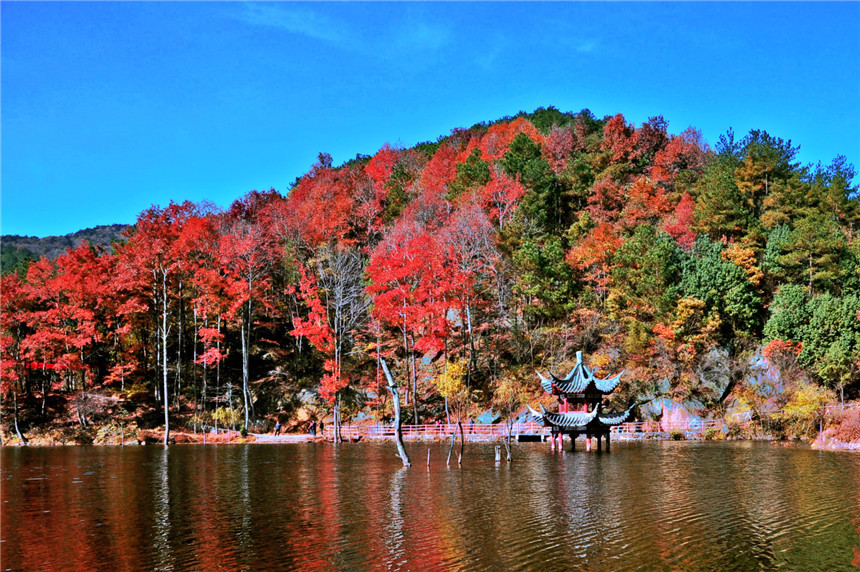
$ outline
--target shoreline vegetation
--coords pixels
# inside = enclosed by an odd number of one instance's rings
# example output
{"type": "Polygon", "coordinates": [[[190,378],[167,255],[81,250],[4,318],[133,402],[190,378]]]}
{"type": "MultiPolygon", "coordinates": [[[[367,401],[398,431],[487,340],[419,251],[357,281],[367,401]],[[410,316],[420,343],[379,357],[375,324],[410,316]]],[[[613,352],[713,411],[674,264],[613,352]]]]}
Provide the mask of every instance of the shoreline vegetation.
{"type": "MultiPolygon", "coordinates": [[[[669,431],[661,434],[613,436],[613,442],[652,441],[713,441],[726,440],[765,441],[785,446],[804,445],[819,450],[860,452],[860,441],[845,442],[830,438],[817,439],[813,441],[801,440],[781,440],[770,437],[733,437],[721,439],[709,438],[703,435],[676,437],[669,431]]],[[[192,445],[227,445],[260,444],[272,445],[317,442],[333,442],[333,440],[301,434],[297,434],[261,439],[253,434],[243,438],[239,432],[226,437],[209,436],[206,440],[199,434],[171,431],[171,444],[192,445]]],[[[4,440],[3,447],[54,447],[77,446],[131,446],[158,445],[163,443],[163,432],[153,432],[142,438],[128,439],[123,443],[116,437],[102,441],[84,443],[72,440],[59,441],[49,440],[38,436],[32,437],[26,445],[13,436],[9,441],[4,440]]],[[[450,442],[450,435],[436,437],[420,437],[404,438],[404,442],[425,442],[446,443],[450,442]]],[[[391,437],[378,437],[354,442],[349,444],[385,441],[395,445],[395,439],[391,437]]],[[[493,441],[466,436],[466,442],[491,443],[501,443],[501,439],[493,441]]]]}
{"type": "MultiPolygon", "coordinates": [[[[721,427],[710,427],[704,430],[682,431],[675,429],[663,430],[659,421],[653,423],[654,427],[650,429],[612,434],[612,440],[617,442],[659,440],[713,441],[736,440],[770,441],[776,444],[804,444],[819,450],[860,451],[860,402],[851,404],[837,415],[829,418],[822,417],[822,431],[814,438],[794,436],[783,432],[766,431],[762,423],[726,423],[721,427]]],[[[2,433],[2,446],[15,447],[27,446],[46,447],[75,445],[126,446],[162,444],[164,440],[164,429],[139,429],[135,424],[120,428],[116,423],[84,429],[78,427],[52,428],[35,431],[25,437],[26,443],[13,434],[2,433]]],[[[168,444],[281,444],[311,442],[325,442],[336,443],[333,430],[323,436],[297,431],[275,435],[274,431],[263,433],[252,433],[229,429],[192,431],[184,428],[171,430],[168,444]]],[[[463,437],[467,442],[502,443],[505,438],[498,433],[499,425],[481,425],[477,432],[473,427],[465,431],[463,437]]],[[[432,427],[420,433],[406,434],[402,438],[408,442],[450,442],[452,437],[449,425],[443,430],[432,427]]],[[[389,441],[395,445],[394,435],[370,435],[356,431],[351,425],[342,429],[347,436],[340,441],[351,444],[374,441],[389,441]]],[[[516,435],[512,435],[512,442],[516,442],[516,435]]],[[[393,427],[385,426],[388,430],[393,431],[393,427]]]]}
{"type": "Polygon", "coordinates": [[[711,146],[693,126],[673,134],[661,115],[635,126],[620,114],[598,118],[587,109],[574,113],[549,107],[474,125],[408,148],[389,145],[336,166],[326,152],[286,190],[251,190],[227,208],[187,201],[149,208],[111,244],[79,243],[54,258],[13,257],[4,262],[0,298],[0,426],[4,441],[103,442],[124,431],[168,444],[190,440],[200,427],[239,428],[240,439],[269,432],[277,421],[291,434],[302,424],[323,420],[339,442],[342,427],[369,420],[417,425],[439,422],[459,424],[488,415],[499,424],[512,424],[528,404],[553,410],[558,404],[541,389],[536,370],[564,376],[581,350],[597,377],[624,371],[621,383],[605,404],[605,411],[627,411],[639,421],[726,420],[725,436],[813,440],[823,433],[825,443],[860,441],[858,414],[835,411],[860,397],[860,206],[854,166],[840,155],[827,164],[800,165],[797,144],[756,129],[739,138],[730,129],[711,146]]]}

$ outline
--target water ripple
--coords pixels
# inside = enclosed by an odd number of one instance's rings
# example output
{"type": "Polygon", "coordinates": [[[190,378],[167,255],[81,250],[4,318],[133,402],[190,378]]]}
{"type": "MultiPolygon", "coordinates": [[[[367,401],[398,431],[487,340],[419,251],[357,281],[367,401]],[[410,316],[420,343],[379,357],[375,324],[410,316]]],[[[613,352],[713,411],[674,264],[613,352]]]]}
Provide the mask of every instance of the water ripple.
{"type": "MultiPolygon", "coordinates": [[[[491,445],[468,445],[462,466],[445,466],[446,447],[431,445],[431,464],[402,469],[391,444],[331,445],[318,444],[170,447],[2,450],[1,555],[4,569],[134,569],[471,570],[775,570],[850,570],[854,551],[860,549],[860,457],[754,443],[617,443],[611,454],[552,452],[543,444],[517,445],[514,464],[494,464],[491,445]]],[[[414,460],[425,460],[427,445],[410,445],[414,460]]]]}

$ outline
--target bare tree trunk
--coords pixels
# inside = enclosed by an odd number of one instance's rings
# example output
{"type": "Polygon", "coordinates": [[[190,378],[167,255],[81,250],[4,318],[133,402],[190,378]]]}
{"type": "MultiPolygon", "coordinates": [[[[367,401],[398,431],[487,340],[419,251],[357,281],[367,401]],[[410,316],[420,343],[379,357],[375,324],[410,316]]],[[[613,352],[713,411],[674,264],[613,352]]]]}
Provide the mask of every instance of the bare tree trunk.
{"type": "MultiPolygon", "coordinates": [[[[159,303],[158,289],[157,285],[158,281],[158,273],[157,269],[152,269],[153,281],[152,302],[154,331],[153,333],[156,344],[156,350],[153,355],[154,365],[153,377],[157,376],[160,361],[162,353],[161,348],[161,337],[158,335],[159,331],[157,310],[159,303]]],[[[156,401],[161,401],[161,387],[158,382],[153,383],[154,389],[154,394],[156,401]]]]}
{"type": "Polygon", "coordinates": [[[149,351],[149,338],[148,331],[144,328],[143,337],[142,349],[143,359],[144,379],[150,379],[148,374],[149,370],[149,358],[150,360],[149,351]]]}
{"type": "Polygon", "coordinates": [[[474,337],[473,333],[471,316],[470,305],[466,303],[467,330],[468,330],[470,354],[469,358],[469,372],[476,366],[477,360],[475,349],[474,337]]]}
{"type": "Polygon", "coordinates": [[[14,417],[13,416],[15,430],[18,437],[25,445],[29,445],[28,441],[21,432],[18,425],[18,418],[17,395],[17,391],[13,391],[14,417]]]}
{"type": "Polygon", "coordinates": [[[180,278],[178,289],[178,300],[179,304],[178,309],[178,340],[176,369],[176,373],[174,385],[174,407],[178,409],[180,407],[181,375],[182,341],[183,325],[182,282],[180,278]]]}
{"type": "Polygon", "coordinates": [[[249,295],[247,312],[242,330],[242,348],[243,370],[243,397],[245,409],[245,427],[249,427],[250,418],[253,414],[253,404],[249,386],[249,365],[250,337],[252,313],[252,302],[249,295]]]}
{"type": "Polygon", "coordinates": [[[414,352],[414,338],[412,345],[413,351],[411,354],[411,370],[413,393],[413,425],[419,425],[420,423],[418,408],[417,375],[416,360],[414,352]]]}
{"type": "Polygon", "coordinates": [[[333,414],[333,443],[339,443],[343,441],[341,430],[340,412],[341,402],[341,396],[340,391],[338,391],[335,400],[333,414]]]}
{"type": "MultiPolygon", "coordinates": [[[[335,337],[334,350],[334,374],[339,383],[341,379],[342,341],[342,337],[340,331],[341,322],[342,298],[340,289],[336,288],[334,299],[335,303],[334,314],[334,323],[332,328],[335,337]]],[[[344,442],[341,429],[341,391],[338,390],[335,398],[334,419],[334,443],[344,442]]],[[[327,305],[331,300],[327,295],[327,305]]]]}
{"type": "MultiPolygon", "coordinates": [[[[235,419],[233,406],[232,399],[232,383],[228,381],[227,394],[228,408],[230,412],[230,420],[231,428],[234,432],[236,430],[235,423],[235,419]]],[[[219,378],[220,376],[220,360],[218,365],[219,369],[219,378]]],[[[227,425],[225,422],[224,428],[226,431],[227,425]]]]}
{"type": "MultiPolygon", "coordinates": [[[[86,386],[86,371],[85,369],[81,369],[81,391],[85,390],[86,386]]],[[[84,359],[84,355],[83,348],[81,348],[80,353],[80,359],[82,364],[85,363],[84,359]]]]}
{"type": "Polygon", "coordinates": [[[197,310],[195,306],[193,310],[193,339],[192,362],[193,394],[194,420],[193,426],[195,434],[197,432],[198,420],[198,392],[197,367],[197,354],[198,332],[197,310]]]}
{"type": "Polygon", "coordinates": [[[121,348],[118,347],[118,337],[116,334],[114,337],[114,345],[116,352],[117,356],[119,356],[120,366],[121,386],[121,390],[124,391],[124,376],[125,372],[124,368],[124,364],[122,360],[121,348]]]}
{"type": "Polygon", "coordinates": [[[388,383],[388,388],[393,397],[394,411],[395,416],[394,420],[395,434],[395,438],[399,456],[402,460],[404,466],[410,466],[411,463],[405,448],[402,437],[399,395],[393,379],[388,368],[386,361],[382,358],[381,364],[388,383]]]}
{"type": "MultiPolygon", "coordinates": [[[[230,412],[230,420],[231,428],[234,432],[236,429],[234,411],[232,400],[232,383],[228,382],[227,395],[228,404],[228,408],[230,412]]],[[[226,428],[226,422],[225,424],[225,430],[226,428]]]]}
{"type": "Polygon", "coordinates": [[[202,406],[204,413],[207,411],[207,388],[207,364],[204,362],[202,365],[202,381],[201,396],[202,406]]]}
{"type": "MultiPolygon", "coordinates": [[[[216,364],[216,377],[215,400],[213,408],[213,414],[217,414],[217,401],[219,397],[221,387],[220,384],[220,359],[216,364]]],[[[219,312],[216,319],[217,331],[220,338],[221,328],[221,316],[219,312]]],[[[218,422],[217,415],[213,415],[216,432],[216,436],[218,432],[218,422]]],[[[220,339],[216,341],[216,348],[220,354],[221,343],[220,345],[220,339]]]]}
{"type": "Polygon", "coordinates": [[[459,429],[460,435],[460,449],[458,459],[458,465],[462,463],[462,459],[464,451],[464,431],[463,429],[461,415],[458,414],[458,420],[457,424],[459,429]]]}
{"type": "Polygon", "coordinates": [[[509,463],[512,461],[511,450],[510,446],[512,433],[513,423],[512,414],[509,410],[508,418],[505,423],[506,425],[506,434],[504,439],[504,443],[506,451],[506,459],[509,463]]]}
{"type": "Polygon", "coordinates": [[[163,369],[163,392],[164,414],[165,428],[163,445],[167,448],[169,440],[169,415],[168,382],[167,349],[167,338],[168,334],[167,321],[168,310],[167,301],[167,271],[163,269],[163,286],[162,290],[163,294],[162,321],[162,341],[163,357],[162,361],[163,369]]]}
{"type": "Polygon", "coordinates": [[[245,326],[244,322],[241,326],[241,333],[240,331],[242,354],[242,392],[244,408],[245,427],[247,428],[249,421],[249,408],[247,387],[248,375],[248,351],[245,333],[245,326]]]}
{"type": "MultiPolygon", "coordinates": [[[[155,337],[156,343],[156,350],[154,356],[154,369],[153,376],[157,375],[160,363],[162,353],[161,346],[161,337],[157,334],[160,328],[156,327],[155,337]]],[[[161,401],[161,385],[155,381],[154,386],[154,395],[156,401],[161,401]]]]}
{"type": "Polygon", "coordinates": [[[377,422],[381,421],[380,412],[380,403],[381,399],[379,399],[380,394],[380,390],[379,383],[381,370],[380,357],[380,337],[377,333],[376,344],[376,362],[377,360],[376,369],[376,376],[377,412],[377,422]]]}
{"type": "Polygon", "coordinates": [[[79,422],[82,428],[87,428],[86,409],[86,403],[87,397],[85,392],[81,390],[81,392],[75,401],[76,409],[76,415],[79,422]],[[83,406],[83,412],[82,409],[82,404],[83,406]]]}
{"type": "MultiPolygon", "coordinates": [[[[404,348],[404,355],[408,356],[404,359],[408,359],[409,352],[409,348],[407,334],[405,316],[404,314],[403,338],[404,348]]],[[[405,404],[408,408],[409,402],[409,384],[407,380],[405,395],[405,404]]],[[[407,378],[408,376],[408,363],[406,367],[407,371],[407,378]]],[[[404,303],[405,306],[405,300],[404,303]]]]}

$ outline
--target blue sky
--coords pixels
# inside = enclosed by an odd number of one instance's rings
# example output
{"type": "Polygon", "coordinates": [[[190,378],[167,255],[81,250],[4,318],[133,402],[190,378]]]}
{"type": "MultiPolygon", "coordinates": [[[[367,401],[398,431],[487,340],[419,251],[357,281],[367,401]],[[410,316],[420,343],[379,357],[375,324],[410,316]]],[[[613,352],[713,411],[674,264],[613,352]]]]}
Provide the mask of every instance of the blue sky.
{"type": "Polygon", "coordinates": [[[224,207],[250,190],[274,187],[283,193],[325,150],[338,164],[360,153],[373,154],[383,143],[410,145],[449,133],[451,129],[551,105],[568,112],[588,108],[597,116],[620,113],[637,125],[655,115],[664,115],[673,134],[696,126],[712,144],[730,127],[739,135],[758,128],[800,145],[802,163],[829,162],[840,153],[860,168],[860,3],[471,3],[3,2],[0,6],[0,161],[0,233],[42,236],[64,234],[100,224],[130,223],[151,204],[208,200],[224,207]]]}

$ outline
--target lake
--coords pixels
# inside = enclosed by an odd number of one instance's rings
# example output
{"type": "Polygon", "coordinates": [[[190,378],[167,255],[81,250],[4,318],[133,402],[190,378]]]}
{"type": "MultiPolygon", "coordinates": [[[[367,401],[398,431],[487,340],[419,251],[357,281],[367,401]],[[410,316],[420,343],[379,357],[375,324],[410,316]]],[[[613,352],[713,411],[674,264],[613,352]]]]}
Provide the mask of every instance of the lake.
{"type": "Polygon", "coordinates": [[[607,570],[854,570],[860,561],[860,455],[757,442],[664,442],[614,442],[611,453],[553,452],[543,443],[516,444],[514,463],[494,463],[492,444],[467,444],[463,465],[445,466],[446,444],[407,443],[414,466],[403,469],[392,442],[348,444],[191,445],[130,447],[5,448],[1,449],[0,566],[5,570],[71,569],[138,570],[258,570],[281,569],[322,570],[607,570]]]}

